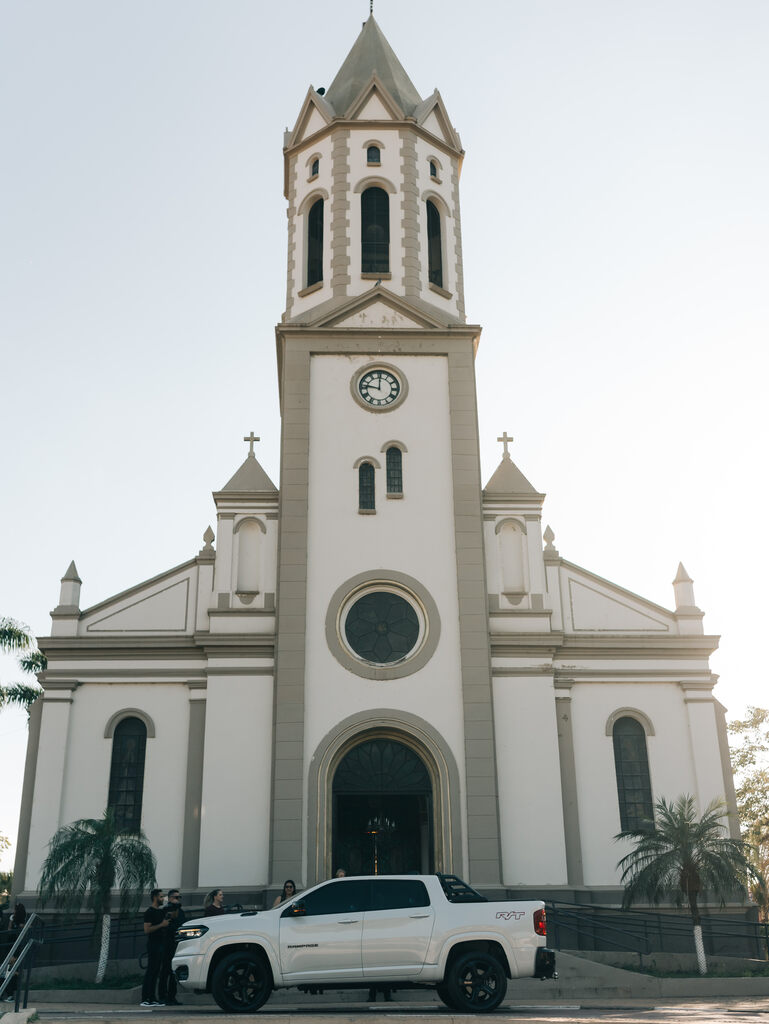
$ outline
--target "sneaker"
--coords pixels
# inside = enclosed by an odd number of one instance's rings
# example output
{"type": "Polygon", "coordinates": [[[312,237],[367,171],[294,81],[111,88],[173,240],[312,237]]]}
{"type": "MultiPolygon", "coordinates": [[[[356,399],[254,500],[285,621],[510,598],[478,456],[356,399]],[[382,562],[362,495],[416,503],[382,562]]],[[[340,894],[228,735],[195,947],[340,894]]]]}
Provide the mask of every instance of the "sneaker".
{"type": "Polygon", "coordinates": [[[150,1004],[154,1007],[162,1007],[166,1005],[164,1002],[160,1001],[156,1001],[150,1004]]]}
{"type": "Polygon", "coordinates": [[[138,1004],[142,1007],[150,1007],[156,1005],[154,1002],[146,1000],[145,1000],[138,1004]]]}

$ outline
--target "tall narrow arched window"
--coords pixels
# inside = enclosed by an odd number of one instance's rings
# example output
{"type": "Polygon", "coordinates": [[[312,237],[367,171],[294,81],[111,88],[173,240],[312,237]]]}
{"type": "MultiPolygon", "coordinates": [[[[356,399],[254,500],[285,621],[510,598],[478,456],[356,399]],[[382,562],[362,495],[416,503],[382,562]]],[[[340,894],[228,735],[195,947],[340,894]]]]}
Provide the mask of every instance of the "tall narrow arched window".
{"type": "Polygon", "coordinates": [[[359,510],[370,511],[375,510],[375,479],[374,468],[372,464],[368,462],[362,462],[358,469],[359,479],[359,510]]]}
{"type": "Polygon", "coordinates": [[[443,288],[442,255],[441,224],[440,214],[435,204],[428,199],[426,203],[427,215],[428,259],[429,282],[439,287],[443,288]]]}
{"type": "Polygon", "coordinates": [[[137,830],[141,827],[141,820],[147,729],[145,724],[138,717],[126,717],[114,729],[109,787],[108,806],[114,813],[117,826],[124,829],[137,830]]]}
{"type": "Polygon", "coordinates": [[[402,495],[403,491],[402,452],[397,446],[389,446],[386,452],[386,489],[388,495],[402,495]]]}
{"type": "Polygon", "coordinates": [[[367,146],[367,163],[372,164],[377,164],[381,163],[381,155],[380,148],[375,145],[367,146]]]}
{"type": "Polygon", "coordinates": [[[324,201],[320,197],[310,208],[307,218],[307,287],[323,280],[323,231],[324,201]]]}
{"type": "Polygon", "coordinates": [[[635,718],[622,717],[615,722],[612,732],[621,828],[622,830],[641,829],[653,823],[653,809],[645,730],[635,718]]]}
{"type": "Polygon", "coordinates": [[[370,187],[361,194],[361,211],[362,273],[389,273],[389,242],[390,238],[389,215],[389,195],[380,187],[370,187]]]}

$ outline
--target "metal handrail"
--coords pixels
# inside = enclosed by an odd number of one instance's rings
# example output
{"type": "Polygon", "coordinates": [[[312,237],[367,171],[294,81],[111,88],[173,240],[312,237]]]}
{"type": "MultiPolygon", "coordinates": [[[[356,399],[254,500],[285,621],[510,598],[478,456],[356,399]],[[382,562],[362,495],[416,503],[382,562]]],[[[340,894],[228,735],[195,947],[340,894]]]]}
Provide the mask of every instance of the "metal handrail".
{"type": "MultiPolygon", "coordinates": [[[[31,938],[17,957],[9,973],[4,977],[0,983],[0,999],[15,975],[20,981],[23,966],[26,959],[30,956],[36,945],[36,940],[31,938]]],[[[20,986],[17,980],[14,1009],[17,1013],[19,1009],[21,990],[20,986]]],[[[28,971],[24,997],[24,1007],[26,1009],[29,989],[29,969],[28,971]]]]}
{"type": "Polygon", "coordinates": [[[4,976],[8,966],[17,949],[21,945],[22,941],[34,922],[38,919],[36,913],[30,914],[17,938],[0,967],[0,976],[4,976]]]}

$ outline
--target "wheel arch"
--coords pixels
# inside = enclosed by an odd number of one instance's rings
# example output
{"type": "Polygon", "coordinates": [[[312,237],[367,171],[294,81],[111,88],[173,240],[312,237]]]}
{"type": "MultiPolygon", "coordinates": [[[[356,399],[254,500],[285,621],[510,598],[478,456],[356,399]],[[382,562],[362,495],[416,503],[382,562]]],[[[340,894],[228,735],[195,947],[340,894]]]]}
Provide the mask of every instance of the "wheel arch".
{"type": "Polygon", "coordinates": [[[443,960],[443,972],[442,976],[444,980],[453,960],[462,955],[469,952],[485,952],[495,957],[505,971],[507,978],[512,979],[511,967],[507,953],[503,946],[498,940],[490,939],[474,939],[455,942],[446,949],[443,960]]]}

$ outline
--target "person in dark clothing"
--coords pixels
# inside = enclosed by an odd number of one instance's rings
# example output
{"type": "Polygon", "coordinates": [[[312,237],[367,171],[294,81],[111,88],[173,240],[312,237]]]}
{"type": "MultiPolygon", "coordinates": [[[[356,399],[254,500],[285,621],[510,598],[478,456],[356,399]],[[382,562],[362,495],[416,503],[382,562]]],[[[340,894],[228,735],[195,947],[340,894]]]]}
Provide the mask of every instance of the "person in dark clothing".
{"type": "MultiPolygon", "coordinates": [[[[19,901],[16,901],[14,911],[9,921],[7,933],[8,934],[7,947],[9,949],[13,946],[20,932],[23,928],[27,920],[27,913],[24,904],[19,901]]],[[[5,1001],[10,1002],[15,1001],[18,982],[18,974],[15,974],[5,992],[5,1001]]],[[[8,966],[10,967],[16,962],[15,956],[8,966]]],[[[1,958],[5,958],[6,952],[2,951],[1,958]]]]}
{"type": "Polygon", "coordinates": [[[151,904],[144,914],[144,932],[147,937],[147,956],[148,960],[142,987],[142,998],[141,1007],[164,1005],[156,999],[155,991],[162,964],[164,948],[164,930],[168,929],[170,923],[165,911],[162,906],[163,896],[163,890],[155,888],[150,892],[151,904]]]}
{"type": "Polygon", "coordinates": [[[226,913],[223,903],[224,895],[222,889],[215,889],[208,893],[204,901],[204,917],[221,915],[226,913]]]}
{"type": "Polygon", "coordinates": [[[158,992],[160,1001],[167,1005],[182,1005],[176,998],[177,990],[177,981],[172,969],[172,961],[177,946],[176,937],[176,931],[185,922],[185,915],[181,903],[181,895],[178,889],[170,889],[168,895],[165,910],[169,925],[163,934],[164,942],[163,956],[160,973],[158,992]]]}

